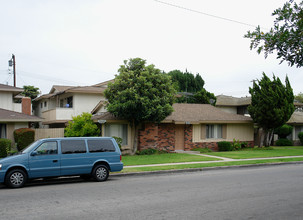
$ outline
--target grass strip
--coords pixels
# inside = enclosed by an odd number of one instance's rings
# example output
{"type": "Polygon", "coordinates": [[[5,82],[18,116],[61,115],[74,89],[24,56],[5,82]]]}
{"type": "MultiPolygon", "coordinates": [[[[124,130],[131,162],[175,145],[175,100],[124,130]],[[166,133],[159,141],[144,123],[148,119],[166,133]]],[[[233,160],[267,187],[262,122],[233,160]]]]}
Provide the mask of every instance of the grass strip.
{"type": "Polygon", "coordinates": [[[286,147],[271,147],[274,148],[270,150],[254,148],[249,148],[238,151],[221,152],[217,152],[205,153],[209,155],[225,157],[235,159],[239,159],[260,158],[270,157],[289,156],[299,156],[303,155],[303,146],[290,146],[286,147]]]}
{"type": "Polygon", "coordinates": [[[254,164],[271,163],[284,162],[288,162],[303,161],[303,157],[299,157],[301,158],[291,158],[271,159],[258,160],[246,161],[242,161],[222,162],[207,163],[201,164],[195,164],[175,165],[160,166],[152,167],[148,167],[128,168],[124,168],[121,173],[140,172],[158,171],[163,170],[168,170],[185,169],[196,168],[211,167],[228,166],[245,165],[254,164]]]}
{"type": "Polygon", "coordinates": [[[208,161],[212,161],[219,160],[219,159],[190,154],[174,153],[166,153],[164,154],[143,155],[132,155],[122,156],[122,161],[124,164],[124,166],[136,165],[157,164],[170,163],[187,162],[208,161]]]}

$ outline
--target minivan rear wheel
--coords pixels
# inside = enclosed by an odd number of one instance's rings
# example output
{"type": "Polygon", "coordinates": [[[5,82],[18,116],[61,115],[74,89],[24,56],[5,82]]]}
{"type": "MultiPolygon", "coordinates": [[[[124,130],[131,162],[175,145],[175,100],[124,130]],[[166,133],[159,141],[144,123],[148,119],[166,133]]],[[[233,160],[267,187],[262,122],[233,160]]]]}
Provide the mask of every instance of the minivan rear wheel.
{"type": "Polygon", "coordinates": [[[6,185],[11,188],[18,188],[23,187],[27,180],[27,175],[23,170],[19,169],[15,169],[10,171],[9,171],[7,175],[6,174],[5,183],[6,185]]]}
{"type": "Polygon", "coordinates": [[[108,170],[107,166],[103,165],[98,165],[94,168],[93,173],[93,177],[99,182],[106,181],[109,175],[109,168],[108,170]]]}

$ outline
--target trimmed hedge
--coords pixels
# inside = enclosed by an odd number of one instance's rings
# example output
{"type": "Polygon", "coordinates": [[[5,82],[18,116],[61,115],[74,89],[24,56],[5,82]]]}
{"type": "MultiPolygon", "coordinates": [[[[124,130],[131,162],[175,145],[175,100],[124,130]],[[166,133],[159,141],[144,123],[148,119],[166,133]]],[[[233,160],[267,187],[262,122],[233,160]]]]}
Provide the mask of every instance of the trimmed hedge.
{"type": "Polygon", "coordinates": [[[233,147],[232,143],[225,141],[220,141],[222,142],[218,142],[218,145],[219,151],[232,151],[234,147],[233,147]]]}
{"type": "Polygon", "coordinates": [[[33,129],[27,128],[21,128],[14,131],[14,138],[17,145],[18,152],[19,151],[21,151],[33,142],[34,142],[35,132],[33,129]]]}
{"type": "Polygon", "coordinates": [[[0,139],[0,158],[2,158],[8,156],[8,154],[11,150],[11,140],[7,139],[0,139]]]}
{"type": "Polygon", "coordinates": [[[277,146],[293,146],[293,142],[291,140],[284,138],[280,138],[282,139],[278,139],[275,144],[277,146]]]}
{"type": "Polygon", "coordinates": [[[299,132],[298,137],[299,138],[302,145],[303,145],[303,132],[299,132]]]}

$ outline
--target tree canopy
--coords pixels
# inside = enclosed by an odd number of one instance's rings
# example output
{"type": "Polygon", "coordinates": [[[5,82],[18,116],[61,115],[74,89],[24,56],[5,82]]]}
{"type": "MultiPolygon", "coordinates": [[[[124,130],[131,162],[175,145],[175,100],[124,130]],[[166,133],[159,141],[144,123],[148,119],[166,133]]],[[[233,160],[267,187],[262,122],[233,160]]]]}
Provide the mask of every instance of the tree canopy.
{"type": "Polygon", "coordinates": [[[286,123],[289,119],[294,111],[294,107],[293,103],[294,99],[293,91],[289,82],[288,77],[286,77],[285,82],[285,87],[281,82],[279,78],[274,76],[272,81],[263,73],[262,79],[254,82],[252,88],[249,88],[249,92],[251,95],[251,104],[248,108],[248,111],[255,123],[261,128],[262,128],[265,134],[265,146],[269,146],[271,140],[272,134],[274,129],[279,127],[286,123]]]}
{"type": "Polygon", "coordinates": [[[290,1],[285,3],[283,7],[275,10],[271,15],[276,16],[273,27],[266,33],[263,32],[259,26],[252,32],[248,31],[248,33],[243,37],[251,39],[250,49],[257,49],[258,53],[264,52],[265,58],[270,54],[277,51],[277,58],[281,60],[281,62],[286,61],[290,66],[303,67],[303,0],[298,4],[292,1],[290,1]]]}
{"type": "Polygon", "coordinates": [[[99,136],[100,132],[97,125],[95,124],[91,118],[93,116],[89,113],[84,113],[86,112],[82,113],[82,114],[72,118],[73,120],[68,122],[68,126],[65,129],[65,137],[84,137],[95,136],[99,136]]]}
{"type": "Polygon", "coordinates": [[[176,99],[177,104],[178,103],[191,103],[210,104],[214,104],[216,100],[216,98],[214,94],[207,91],[204,87],[205,82],[199,74],[199,73],[195,75],[186,71],[185,73],[179,70],[174,70],[167,73],[172,77],[172,80],[176,89],[179,93],[181,96],[176,99]]]}
{"type": "Polygon", "coordinates": [[[115,78],[114,83],[110,83],[105,91],[105,97],[108,99],[107,110],[117,117],[128,120],[135,128],[134,141],[134,153],[137,148],[137,141],[138,125],[142,122],[146,121],[155,122],[160,122],[173,111],[172,105],[174,101],[174,97],[176,92],[172,84],[171,77],[162,72],[153,65],[146,65],[146,61],[140,58],[133,58],[124,61],[124,65],[120,65],[119,73],[115,78]]]}
{"type": "Polygon", "coordinates": [[[33,100],[34,99],[40,94],[39,88],[29,85],[24,85],[23,87],[24,91],[22,93],[24,96],[29,97],[33,100]]]}

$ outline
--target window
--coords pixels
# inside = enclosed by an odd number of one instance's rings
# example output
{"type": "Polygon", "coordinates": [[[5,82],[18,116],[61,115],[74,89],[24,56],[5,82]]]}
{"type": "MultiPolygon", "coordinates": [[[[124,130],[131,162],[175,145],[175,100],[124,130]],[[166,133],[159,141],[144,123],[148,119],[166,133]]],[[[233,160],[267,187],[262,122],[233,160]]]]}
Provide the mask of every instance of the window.
{"type": "Polygon", "coordinates": [[[72,96],[67,98],[67,102],[66,107],[69,108],[73,108],[73,97],[72,96]]]}
{"type": "Polygon", "coordinates": [[[208,124],[210,125],[206,125],[206,138],[211,138],[215,139],[222,138],[222,125],[216,124],[208,124]]]}
{"type": "Polygon", "coordinates": [[[106,124],[105,127],[105,136],[109,137],[113,137],[114,136],[122,138],[122,145],[127,145],[128,143],[128,125],[126,124],[106,124]]]}
{"type": "Polygon", "coordinates": [[[298,140],[299,140],[298,135],[300,132],[303,132],[303,126],[297,125],[299,126],[295,126],[295,138],[293,139],[298,140]]]}
{"type": "Polygon", "coordinates": [[[6,124],[1,124],[0,122],[0,138],[7,138],[6,135],[6,124]]]}
{"type": "Polygon", "coordinates": [[[40,106],[41,110],[43,107],[43,103],[41,101],[40,106]]]}
{"type": "Polygon", "coordinates": [[[96,152],[115,152],[115,148],[113,142],[110,140],[88,140],[88,146],[89,152],[93,153],[96,152]]]}
{"type": "Polygon", "coordinates": [[[56,154],[58,153],[57,142],[47,142],[43,143],[36,149],[37,155],[41,155],[56,154]]]}
{"type": "Polygon", "coordinates": [[[61,148],[62,154],[67,154],[82,153],[86,153],[86,148],[85,141],[83,140],[68,140],[64,141],[61,141],[61,148]]]}
{"type": "Polygon", "coordinates": [[[45,101],[44,103],[44,107],[47,107],[47,102],[45,101]]]}

